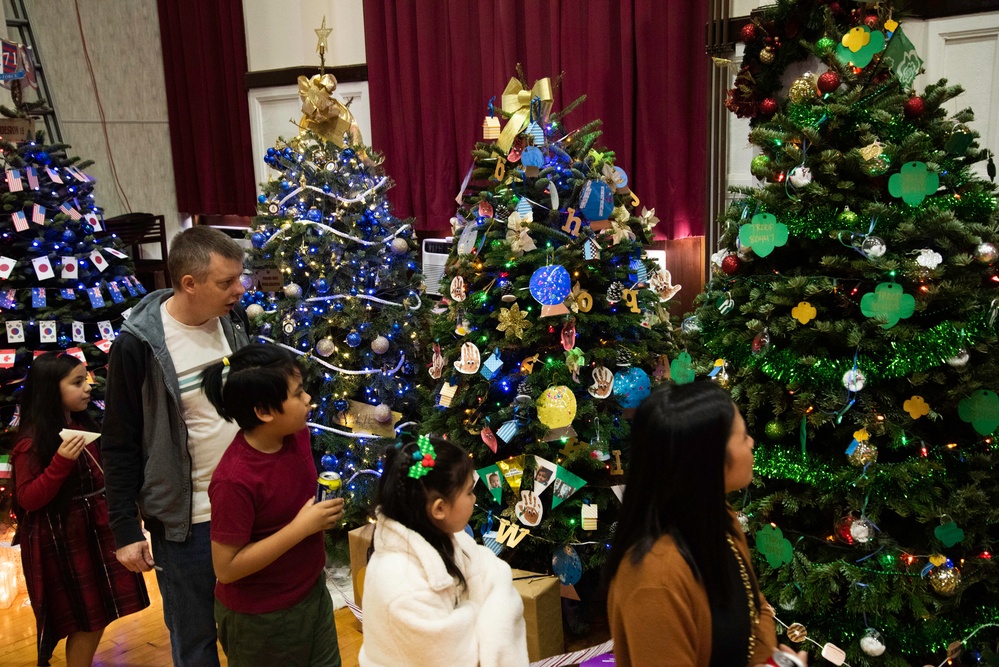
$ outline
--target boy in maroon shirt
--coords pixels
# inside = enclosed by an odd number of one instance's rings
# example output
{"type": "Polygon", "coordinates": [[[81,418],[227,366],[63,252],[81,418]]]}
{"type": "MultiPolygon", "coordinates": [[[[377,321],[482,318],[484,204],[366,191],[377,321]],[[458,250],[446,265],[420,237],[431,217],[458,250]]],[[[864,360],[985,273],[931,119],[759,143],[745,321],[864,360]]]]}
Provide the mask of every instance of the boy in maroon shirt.
{"type": "Polygon", "coordinates": [[[315,502],[317,473],[311,451],[307,421],[311,398],[303,389],[301,373],[291,353],[273,345],[249,345],[205,370],[203,380],[204,392],[223,418],[241,427],[216,469],[210,482],[212,559],[217,578],[215,614],[220,642],[230,664],[273,667],[277,664],[337,667],[341,665],[330,597],[323,574],[325,552],[322,532],[333,527],[343,517],[343,499],[315,502]]]}

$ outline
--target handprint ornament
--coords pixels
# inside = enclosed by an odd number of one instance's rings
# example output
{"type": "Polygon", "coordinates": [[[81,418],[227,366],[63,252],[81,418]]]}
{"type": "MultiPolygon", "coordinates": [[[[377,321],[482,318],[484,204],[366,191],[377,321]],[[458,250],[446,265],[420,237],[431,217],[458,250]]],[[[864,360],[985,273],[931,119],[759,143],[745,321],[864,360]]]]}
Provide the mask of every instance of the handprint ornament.
{"type": "Polygon", "coordinates": [[[530,527],[534,527],[540,524],[543,516],[543,508],[540,500],[532,491],[524,490],[521,493],[521,500],[515,505],[515,511],[519,521],[523,524],[530,527]]]}
{"type": "Polygon", "coordinates": [[[469,375],[475,374],[479,371],[481,360],[480,351],[474,343],[470,342],[465,342],[462,346],[460,359],[454,362],[455,368],[461,373],[469,375]]]}
{"type": "Polygon", "coordinates": [[[600,399],[605,399],[611,395],[613,387],[614,379],[612,371],[604,366],[599,366],[591,372],[594,382],[588,389],[588,393],[595,398],[600,399]]]}

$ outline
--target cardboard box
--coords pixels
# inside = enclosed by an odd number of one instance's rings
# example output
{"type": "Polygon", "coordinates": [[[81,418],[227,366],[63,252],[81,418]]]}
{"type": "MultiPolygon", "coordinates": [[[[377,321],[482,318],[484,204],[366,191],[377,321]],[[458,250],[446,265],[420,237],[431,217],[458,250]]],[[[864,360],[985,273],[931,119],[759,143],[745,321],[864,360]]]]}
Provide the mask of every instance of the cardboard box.
{"type": "Polygon", "coordinates": [[[348,532],[348,537],[351,577],[355,604],[360,608],[362,603],[364,578],[374,531],[374,523],[368,523],[348,532]]]}
{"type": "Polygon", "coordinates": [[[514,569],[512,573],[514,586],[518,590],[523,602],[529,658],[532,662],[564,653],[560,583],[556,577],[514,569]]]}

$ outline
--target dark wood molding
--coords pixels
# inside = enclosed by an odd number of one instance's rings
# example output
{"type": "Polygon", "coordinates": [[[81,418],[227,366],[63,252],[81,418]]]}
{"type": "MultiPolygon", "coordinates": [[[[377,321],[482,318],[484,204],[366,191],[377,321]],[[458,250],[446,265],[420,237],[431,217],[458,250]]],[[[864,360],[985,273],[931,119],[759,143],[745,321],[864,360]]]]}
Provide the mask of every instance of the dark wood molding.
{"type": "MultiPolygon", "coordinates": [[[[245,86],[248,90],[252,89],[278,86],[297,85],[298,76],[310,77],[318,72],[318,68],[314,66],[304,66],[248,72],[244,75],[245,86]]],[[[343,66],[327,67],[326,71],[334,76],[339,83],[359,82],[368,81],[367,63],[343,66]]]]}

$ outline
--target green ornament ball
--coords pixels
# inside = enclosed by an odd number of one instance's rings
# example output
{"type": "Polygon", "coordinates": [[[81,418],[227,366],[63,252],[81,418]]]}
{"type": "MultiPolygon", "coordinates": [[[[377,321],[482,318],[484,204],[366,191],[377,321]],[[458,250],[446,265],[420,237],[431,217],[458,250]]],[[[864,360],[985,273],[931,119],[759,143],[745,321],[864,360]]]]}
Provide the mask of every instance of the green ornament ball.
{"type": "Polygon", "coordinates": [[[768,438],[775,439],[780,439],[786,434],[783,425],[776,419],[767,423],[765,427],[765,432],[768,438]]]}
{"type": "Polygon", "coordinates": [[[835,46],[835,41],[828,36],[824,36],[817,41],[815,45],[818,54],[823,55],[829,54],[835,46]]]}
{"type": "Polygon", "coordinates": [[[849,227],[853,227],[858,223],[859,217],[856,213],[847,208],[837,215],[837,222],[841,225],[849,227]]]}
{"type": "Polygon", "coordinates": [[[753,158],[751,162],[751,173],[758,178],[763,179],[769,177],[771,170],[771,161],[768,155],[760,155],[753,158]]]}

